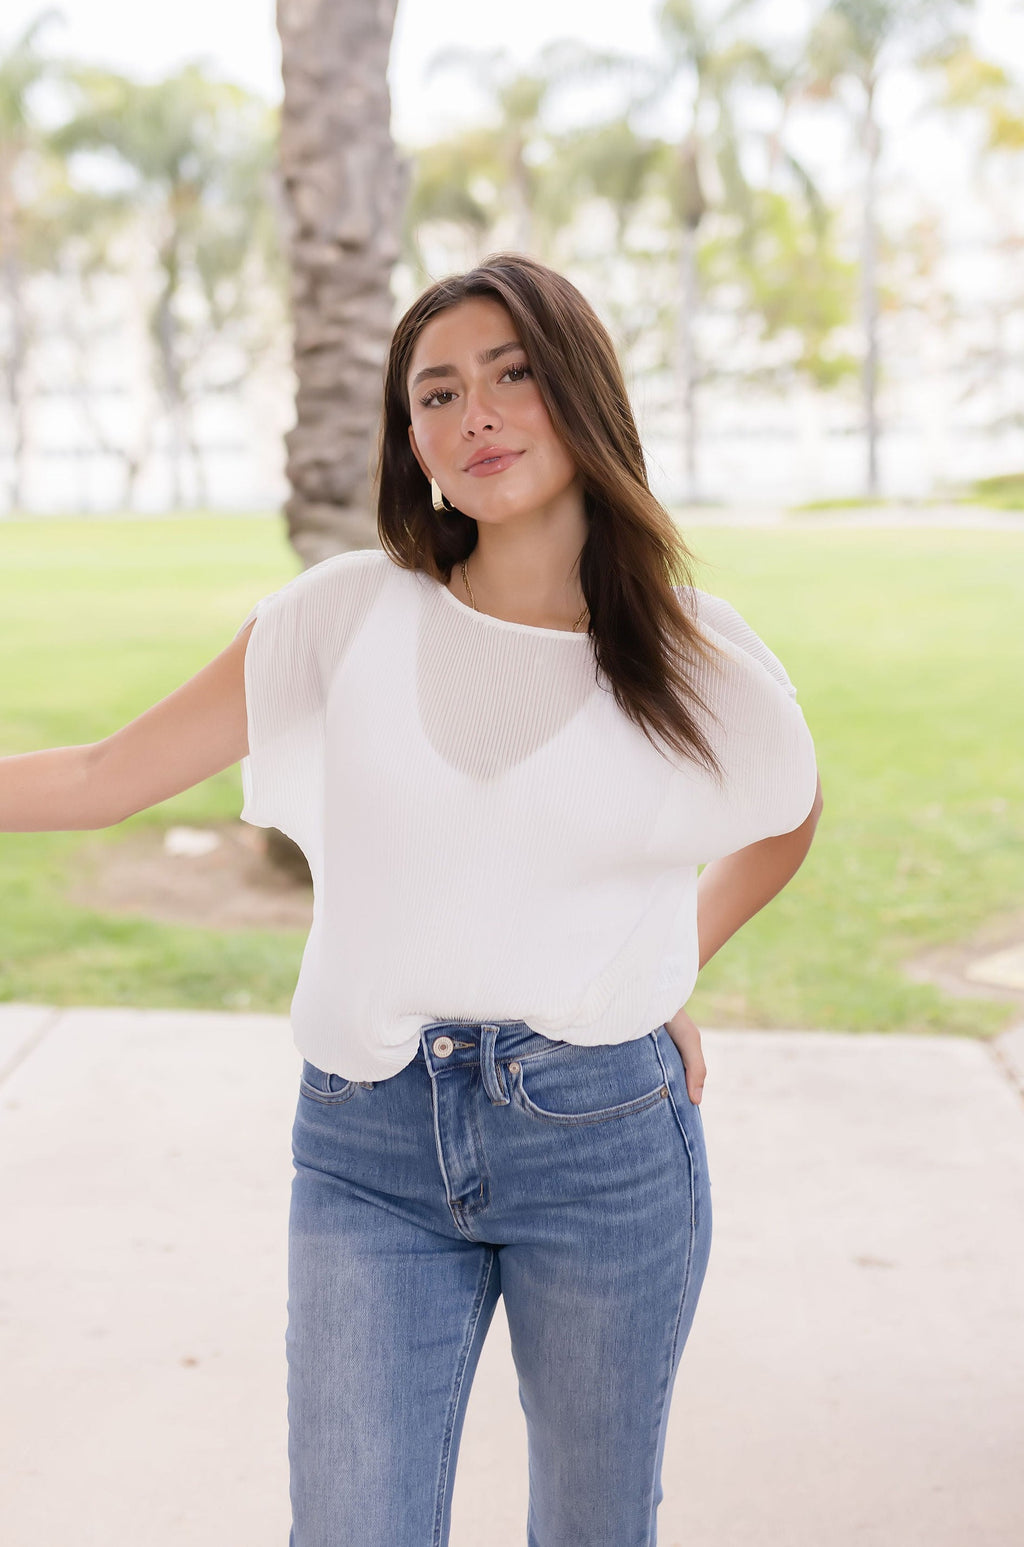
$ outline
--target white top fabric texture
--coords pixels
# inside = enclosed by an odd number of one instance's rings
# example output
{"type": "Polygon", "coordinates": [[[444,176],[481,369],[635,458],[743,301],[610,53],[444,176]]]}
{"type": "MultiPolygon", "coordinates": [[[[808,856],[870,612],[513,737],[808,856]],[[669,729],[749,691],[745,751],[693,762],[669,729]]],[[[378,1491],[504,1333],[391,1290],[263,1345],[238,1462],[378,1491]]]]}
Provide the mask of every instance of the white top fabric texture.
{"type": "Polygon", "coordinates": [[[723,787],[695,762],[657,748],[619,707],[596,664],[591,636],[505,621],[472,609],[431,576],[399,567],[382,549],[347,552],[317,564],[258,603],[238,631],[255,618],[244,661],[250,754],[242,761],[243,821],[287,833],[305,853],[314,879],[314,913],[291,1010],[294,1041],[305,1059],[344,1078],[375,1081],[393,1076],[416,1056],[421,1026],[437,1020],[520,1020],[553,1039],[588,1045],[618,1043],[650,1033],[686,1003],[697,977],[696,885],[698,865],[799,825],[810,811],[816,788],[816,753],[792,684],[779,661],[728,603],[701,590],[676,589],[723,657],[696,669],[696,681],[719,721],[698,715],[726,771],[723,787]]]}

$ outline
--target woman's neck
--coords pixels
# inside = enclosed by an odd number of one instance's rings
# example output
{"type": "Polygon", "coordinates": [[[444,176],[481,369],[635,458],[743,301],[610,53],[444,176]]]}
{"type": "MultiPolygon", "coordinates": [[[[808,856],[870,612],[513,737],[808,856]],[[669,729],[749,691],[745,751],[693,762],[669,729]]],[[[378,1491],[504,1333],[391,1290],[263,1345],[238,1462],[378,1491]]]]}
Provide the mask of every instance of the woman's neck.
{"type": "Polygon", "coordinates": [[[575,569],[561,586],[553,586],[541,577],[539,583],[512,585],[503,573],[496,582],[478,561],[478,555],[475,550],[464,565],[458,561],[452,569],[447,588],[459,601],[497,618],[537,627],[569,631],[586,626],[586,603],[575,569]]]}
{"type": "Polygon", "coordinates": [[[465,579],[460,561],[453,565],[447,587],[457,599],[495,617],[532,626],[571,630],[579,621],[586,604],[579,577],[579,562],[588,531],[582,504],[578,512],[566,512],[558,522],[533,523],[530,528],[479,524],[477,544],[465,563],[465,579]]]}

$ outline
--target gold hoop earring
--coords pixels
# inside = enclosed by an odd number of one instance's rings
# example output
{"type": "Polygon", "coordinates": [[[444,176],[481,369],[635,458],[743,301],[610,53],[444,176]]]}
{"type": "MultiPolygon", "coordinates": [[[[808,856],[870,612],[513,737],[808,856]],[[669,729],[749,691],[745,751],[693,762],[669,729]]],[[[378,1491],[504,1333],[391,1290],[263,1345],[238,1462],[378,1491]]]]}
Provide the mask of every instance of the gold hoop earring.
{"type": "Polygon", "coordinates": [[[431,481],[431,493],[433,507],[436,513],[453,512],[455,508],[442,492],[436,480],[432,476],[431,481]]]}

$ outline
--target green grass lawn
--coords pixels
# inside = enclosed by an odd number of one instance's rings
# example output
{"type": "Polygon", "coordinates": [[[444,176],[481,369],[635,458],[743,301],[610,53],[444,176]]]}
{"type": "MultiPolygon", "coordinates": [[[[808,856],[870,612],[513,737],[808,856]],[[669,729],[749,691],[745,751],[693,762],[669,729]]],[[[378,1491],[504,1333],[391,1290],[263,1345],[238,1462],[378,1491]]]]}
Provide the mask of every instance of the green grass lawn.
{"type": "MultiPolygon", "coordinates": [[[[269,518],[185,517],[166,520],[27,521],[0,524],[0,752],[91,741],[106,735],[167,694],[225,647],[255,601],[296,573],[299,567],[277,521],[269,518]]],[[[240,774],[237,767],[104,833],[0,834],[0,998],[63,1004],[116,1004],[223,1008],[250,999],[251,1008],[287,1010],[299,964],[304,936],[295,932],[221,932],[172,926],[72,907],[63,899],[64,879],[82,843],[114,842],[139,825],[203,824],[236,818],[241,804],[240,774]]]]}
{"type": "MultiPolygon", "coordinates": [[[[1015,532],[698,529],[690,540],[701,561],[699,584],[733,602],[782,659],[794,681],[818,751],[826,807],[812,851],[789,887],[709,962],[688,1007],[699,1023],[991,1034],[1009,1023],[1012,1008],[981,999],[954,999],[904,978],[899,963],[918,950],[962,937],[995,914],[1024,906],[1024,717],[1019,708],[1024,670],[1024,534],[1015,532]]],[[[287,580],[298,567],[275,519],[191,517],[162,520],[0,522],[0,753],[99,739],[166,694],[225,646],[255,600],[287,580]]],[[[234,769],[104,834],[0,834],[0,1000],[222,1008],[247,995],[252,1009],[286,1010],[305,938],[296,932],[221,932],[159,924],[72,907],[64,894],[80,845],[120,841],[133,827],[229,821],[241,806],[238,770],[234,769]]]]}
{"type": "Polygon", "coordinates": [[[965,497],[965,502],[973,502],[986,505],[997,510],[1019,511],[1024,510],[1024,473],[1017,472],[979,480],[971,485],[965,497]]]}
{"type": "Polygon", "coordinates": [[[689,1007],[697,1022],[990,1033],[1006,1025],[1014,1012],[990,1001],[956,999],[906,980],[899,963],[916,951],[967,936],[991,916],[1024,906],[1024,636],[1024,533],[851,529],[789,532],[736,529],[694,530],[702,588],[728,597],[787,666],[816,743],[825,807],[811,851],[793,882],[707,965],[689,1007]]]}

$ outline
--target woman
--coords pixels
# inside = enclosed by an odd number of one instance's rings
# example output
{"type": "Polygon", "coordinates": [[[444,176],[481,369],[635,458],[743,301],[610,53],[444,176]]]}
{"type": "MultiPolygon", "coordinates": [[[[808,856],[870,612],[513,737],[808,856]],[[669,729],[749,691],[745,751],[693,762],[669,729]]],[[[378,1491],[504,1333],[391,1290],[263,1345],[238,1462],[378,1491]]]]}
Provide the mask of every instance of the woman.
{"type": "Polygon", "coordinates": [[[379,467],[379,548],[329,558],[260,602],[226,650],[175,693],[102,742],[0,760],[0,826],[10,830],[107,827],[243,759],[244,820],[288,832],[311,862],[316,907],[291,1013],[303,1062],[295,1123],[287,1339],[293,1547],[444,1547],[463,1412],[497,1296],[503,1294],[530,1441],[529,1542],[535,1547],[651,1547],[671,1389],[709,1259],[712,1208],[699,1102],[706,1072],[698,1030],[683,1009],[701,965],[792,877],[808,850],[822,805],[812,741],[783,667],[728,604],[687,584],[689,550],[647,487],[643,456],[614,349],[595,313],[567,280],[521,255],[497,255],[472,273],[432,285],[398,324],[387,365],[379,467]]]}

